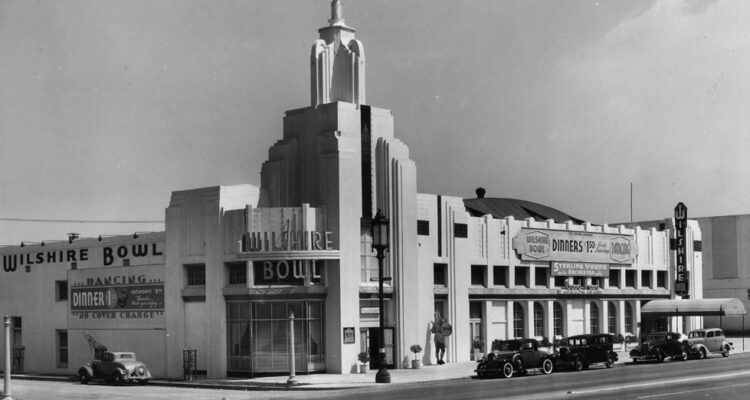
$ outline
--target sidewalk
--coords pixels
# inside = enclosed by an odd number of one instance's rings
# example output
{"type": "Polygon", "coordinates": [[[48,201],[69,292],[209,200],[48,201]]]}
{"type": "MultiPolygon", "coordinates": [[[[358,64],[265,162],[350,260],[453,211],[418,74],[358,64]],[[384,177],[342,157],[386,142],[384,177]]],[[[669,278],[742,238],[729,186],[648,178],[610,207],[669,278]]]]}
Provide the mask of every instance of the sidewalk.
{"type": "MultiPolygon", "coordinates": [[[[253,378],[241,378],[213,380],[209,379],[201,379],[192,382],[176,381],[151,381],[156,385],[165,385],[187,387],[196,387],[252,390],[322,390],[343,389],[383,385],[375,382],[377,370],[371,370],[364,374],[355,373],[347,374],[329,374],[323,373],[296,376],[297,385],[287,385],[288,375],[253,378]]],[[[422,366],[418,369],[388,369],[392,384],[403,384],[468,378],[475,374],[476,362],[470,361],[450,364],[422,366]]]]}

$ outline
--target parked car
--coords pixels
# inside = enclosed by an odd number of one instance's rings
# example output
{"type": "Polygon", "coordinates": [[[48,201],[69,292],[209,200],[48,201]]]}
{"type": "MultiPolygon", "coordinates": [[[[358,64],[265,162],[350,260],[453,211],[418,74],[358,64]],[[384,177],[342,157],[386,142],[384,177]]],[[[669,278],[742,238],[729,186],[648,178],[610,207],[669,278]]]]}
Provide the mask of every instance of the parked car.
{"type": "Polygon", "coordinates": [[[688,349],[689,345],[686,338],[683,334],[672,332],[655,332],[647,335],[646,340],[630,352],[630,356],[634,363],[645,360],[654,360],[658,362],[663,362],[665,358],[675,359],[684,361],[688,359],[688,349]]]}
{"type": "Polygon", "coordinates": [[[102,379],[111,384],[121,384],[125,382],[136,382],[142,384],[146,384],[151,378],[150,372],[144,363],[137,361],[135,353],[129,352],[115,352],[107,351],[102,353],[101,358],[88,363],[80,368],[78,373],[79,379],[82,384],[86,384],[93,379],[102,379]]]}
{"type": "Polygon", "coordinates": [[[612,368],[618,359],[617,353],[613,351],[614,335],[610,334],[586,334],[569,337],[563,340],[563,343],[556,352],[556,368],[568,368],[578,371],[584,369],[588,369],[590,365],[603,363],[608,368],[612,368]]]}
{"type": "Polygon", "coordinates": [[[501,376],[507,378],[513,377],[514,373],[525,374],[530,370],[538,369],[544,374],[549,374],[553,372],[554,366],[554,355],[540,348],[540,343],[535,339],[516,339],[512,340],[496,341],[493,345],[493,350],[478,362],[476,371],[479,378],[484,378],[490,376],[501,376]]]}
{"type": "Polygon", "coordinates": [[[728,357],[730,351],[733,347],[733,344],[726,339],[722,330],[717,328],[713,328],[709,329],[702,329],[694,330],[688,333],[688,339],[689,346],[688,351],[690,356],[694,356],[700,359],[706,358],[708,354],[715,353],[721,353],[723,357],[728,357]]]}

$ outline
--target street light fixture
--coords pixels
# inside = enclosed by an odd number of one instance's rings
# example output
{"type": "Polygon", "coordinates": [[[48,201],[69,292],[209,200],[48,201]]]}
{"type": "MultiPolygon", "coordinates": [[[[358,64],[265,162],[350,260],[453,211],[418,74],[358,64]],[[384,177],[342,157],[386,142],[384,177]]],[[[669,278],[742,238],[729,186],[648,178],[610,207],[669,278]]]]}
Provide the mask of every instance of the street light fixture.
{"type": "Polygon", "coordinates": [[[384,313],[384,303],[383,284],[384,280],[383,265],[384,252],[389,248],[389,220],[378,210],[372,221],[372,246],[377,252],[377,256],[379,271],[379,315],[380,319],[379,328],[379,369],[376,375],[376,383],[391,383],[390,375],[386,366],[384,327],[385,322],[384,313]]]}

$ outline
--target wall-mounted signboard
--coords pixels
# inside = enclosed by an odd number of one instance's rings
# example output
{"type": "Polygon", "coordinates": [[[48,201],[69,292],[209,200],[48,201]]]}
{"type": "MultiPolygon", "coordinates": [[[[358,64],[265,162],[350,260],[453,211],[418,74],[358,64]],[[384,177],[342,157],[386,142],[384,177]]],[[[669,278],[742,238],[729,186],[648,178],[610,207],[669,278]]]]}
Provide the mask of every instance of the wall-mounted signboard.
{"type": "Polygon", "coordinates": [[[69,329],[156,329],[165,327],[164,310],[164,266],[139,266],[137,267],[117,267],[68,270],[69,296],[69,329]]]}
{"type": "Polygon", "coordinates": [[[576,263],[564,262],[551,262],[551,276],[569,276],[573,277],[577,276],[588,277],[609,277],[609,264],[576,263]]]}
{"type": "Polygon", "coordinates": [[[612,264],[632,264],[637,254],[637,247],[633,235],[596,233],[589,232],[552,230],[523,228],[513,240],[513,247],[521,257],[522,260],[539,261],[564,261],[577,263],[612,264]]]}

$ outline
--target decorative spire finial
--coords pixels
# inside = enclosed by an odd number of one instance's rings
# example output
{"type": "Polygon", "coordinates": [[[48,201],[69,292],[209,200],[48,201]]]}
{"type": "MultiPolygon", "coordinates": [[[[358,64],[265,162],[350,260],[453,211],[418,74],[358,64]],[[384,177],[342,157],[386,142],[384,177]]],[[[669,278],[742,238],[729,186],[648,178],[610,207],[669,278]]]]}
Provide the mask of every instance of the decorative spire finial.
{"type": "Polygon", "coordinates": [[[344,20],[343,19],[342,6],[340,0],[332,0],[331,5],[331,18],[328,23],[332,26],[336,24],[343,24],[344,20]]]}

